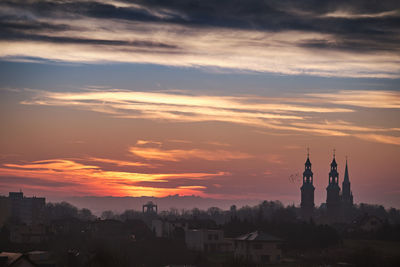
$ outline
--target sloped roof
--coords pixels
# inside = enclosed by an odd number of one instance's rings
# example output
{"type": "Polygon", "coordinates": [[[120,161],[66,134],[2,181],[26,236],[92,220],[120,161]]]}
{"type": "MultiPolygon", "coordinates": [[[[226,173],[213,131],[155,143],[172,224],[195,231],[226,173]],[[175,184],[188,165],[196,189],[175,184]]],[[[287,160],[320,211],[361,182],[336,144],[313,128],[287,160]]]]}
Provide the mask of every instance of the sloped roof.
{"type": "Polygon", "coordinates": [[[260,231],[255,231],[235,238],[235,240],[254,241],[263,241],[272,242],[283,241],[283,240],[279,238],[264,232],[260,231]]]}
{"type": "Polygon", "coordinates": [[[19,258],[23,256],[23,254],[21,253],[2,252],[0,253],[0,257],[6,257],[7,259],[6,263],[8,264],[6,266],[10,265],[14,262],[18,260],[19,258]]]}
{"type": "Polygon", "coordinates": [[[0,258],[6,258],[7,260],[1,263],[5,264],[3,263],[7,264],[4,266],[14,266],[15,263],[21,259],[23,259],[31,264],[31,266],[35,266],[24,254],[20,253],[5,252],[1,252],[0,254],[0,258]]]}

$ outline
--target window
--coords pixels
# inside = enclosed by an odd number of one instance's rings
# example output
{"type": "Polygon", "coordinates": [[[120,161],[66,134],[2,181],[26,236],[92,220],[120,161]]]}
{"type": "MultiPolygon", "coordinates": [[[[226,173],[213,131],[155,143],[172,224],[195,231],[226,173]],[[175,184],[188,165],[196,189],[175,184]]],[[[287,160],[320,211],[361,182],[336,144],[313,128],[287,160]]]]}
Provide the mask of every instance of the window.
{"type": "Polygon", "coordinates": [[[218,240],[219,238],[218,239],[218,234],[215,234],[214,236],[214,240],[218,240]]]}
{"type": "Polygon", "coordinates": [[[212,240],[212,234],[208,234],[208,240],[212,240]]]}

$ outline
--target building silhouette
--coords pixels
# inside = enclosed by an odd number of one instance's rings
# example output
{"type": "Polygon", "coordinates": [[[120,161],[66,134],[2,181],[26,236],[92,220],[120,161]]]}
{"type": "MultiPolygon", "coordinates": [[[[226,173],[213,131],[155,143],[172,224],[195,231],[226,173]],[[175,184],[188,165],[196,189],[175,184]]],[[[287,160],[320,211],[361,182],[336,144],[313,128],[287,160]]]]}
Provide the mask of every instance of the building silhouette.
{"type": "Polygon", "coordinates": [[[45,198],[31,197],[25,197],[22,192],[9,192],[9,197],[0,197],[0,225],[4,224],[6,221],[10,220],[15,223],[20,223],[28,225],[33,225],[43,223],[44,219],[45,198]]]}
{"type": "Polygon", "coordinates": [[[353,204],[353,197],[350,185],[351,185],[350,182],[349,178],[348,169],[347,158],[346,160],[346,164],[344,178],[342,185],[342,197],[341,195],[342,204],[347,207],[351,207],[353,204]]]}
{"type": "Polygon", "coordinates": [[[313,216],[314,206],[314,194],[315,188],[313,185],[313,173],[311,169],[311,165],[312,165],[309,158],[309,153],[307,153],[307,159],[305,163],[305,169],[303,173],[303,183],[301,187],[301,217],[306,220],[311,218],[313,216]]]}
{"type": "Polygon", "coordinates": [[[329,175],[329,181],[328,185],[326,189],[327,191],[327,195],[326,204],[327,208],[328,216],[332,218],[336,218],[338,217],[340,213],[341,203],[340,191],[339,182],[339,174],[337,170],[337,164],[335,158],[335,152],[333,155],[333,161],[332,159],[329,175]]]}
{"type": "Polygon", "coordinates": [[[142,212],[145,214],[157,214],[158,210],[158,209],[157,205],[152,202],[153,201],[148,201],[147,203],[142,206],[142,212]]]}
{"type": "MultiPolygon", "coordinates": [[[[339,185],[339,179],[338,166],[335,158],[335,154],[334,152],[330,168],[328,184],[326,191],[327,192],[326,199],[326,203],[321,204],[321,207],[326,207],[326,218],[327,222],[338,222],[347,221],[351,219],[353,204],[353,195],[351,189],[351,185],[349,177],[348,164],[346,157],[346,163],[343,182],[342,183],[342,191],[339,185]]],[[[305,169],[303,173],[303,180],[301,188],[301,218],[304,220],[308,220],[314,216],[314,194],[315,188],[313,184],[313,173],[311,167],[312,165],[309,157],[309,153],[307,153],[307,159],[305,163],[305,169]]]]}

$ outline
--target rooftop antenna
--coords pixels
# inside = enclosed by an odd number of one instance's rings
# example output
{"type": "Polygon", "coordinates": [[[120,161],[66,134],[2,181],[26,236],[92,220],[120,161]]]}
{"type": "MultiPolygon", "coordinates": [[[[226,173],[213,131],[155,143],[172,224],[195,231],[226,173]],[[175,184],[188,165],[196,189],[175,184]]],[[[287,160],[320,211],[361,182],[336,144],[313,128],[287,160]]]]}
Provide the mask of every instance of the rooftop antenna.
{"type": "Polygon", "coordinates": [[[309,147],[307,147],[307,158],[309,158],[309,147]]]}
{"type": "Polygon", "coordinates": [[[334,147],[333,152],[333,157],[335,158],[336,149],[334,147]]]}

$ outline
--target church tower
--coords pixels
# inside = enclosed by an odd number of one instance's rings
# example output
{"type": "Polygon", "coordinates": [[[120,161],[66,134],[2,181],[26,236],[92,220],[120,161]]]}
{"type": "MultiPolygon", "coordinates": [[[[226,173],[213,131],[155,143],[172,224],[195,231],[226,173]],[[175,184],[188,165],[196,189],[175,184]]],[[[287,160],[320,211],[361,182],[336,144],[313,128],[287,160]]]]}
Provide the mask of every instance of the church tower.
{"type": "Polygon", "coordinates": [[[349,176],[348,172],[347,157],[346,160],[346,164],[344,178],[342,185],[342,201],[345,206],[352,206],[353,204],[353,197],[350,186],[349,176]]]}
{"type": "Polygon", "coordinates": [[[309,157],[309,151],[307,154],[307,159],[305,163],[305,169],[303,173],[303,183],[301,189],[301,210],[302,218],[305,219],[309,219],[313,216],[314,204],[314,192],[315,188],[313,185],[313,173],[311,170],[311,163],[309,157]]]}
{"type": "Polygon", "coordinates": [[[339,175],[337,171],[337,164],[335,158],[335,152],[334,152],[329,175],[329,183],[327,189],[326,187],[327,193],[327,199],[326,201],[328,216],[332,218],[333,219],[337,219],[339,215],[341,202],[340,195],[339,179],[339,175]]]}

